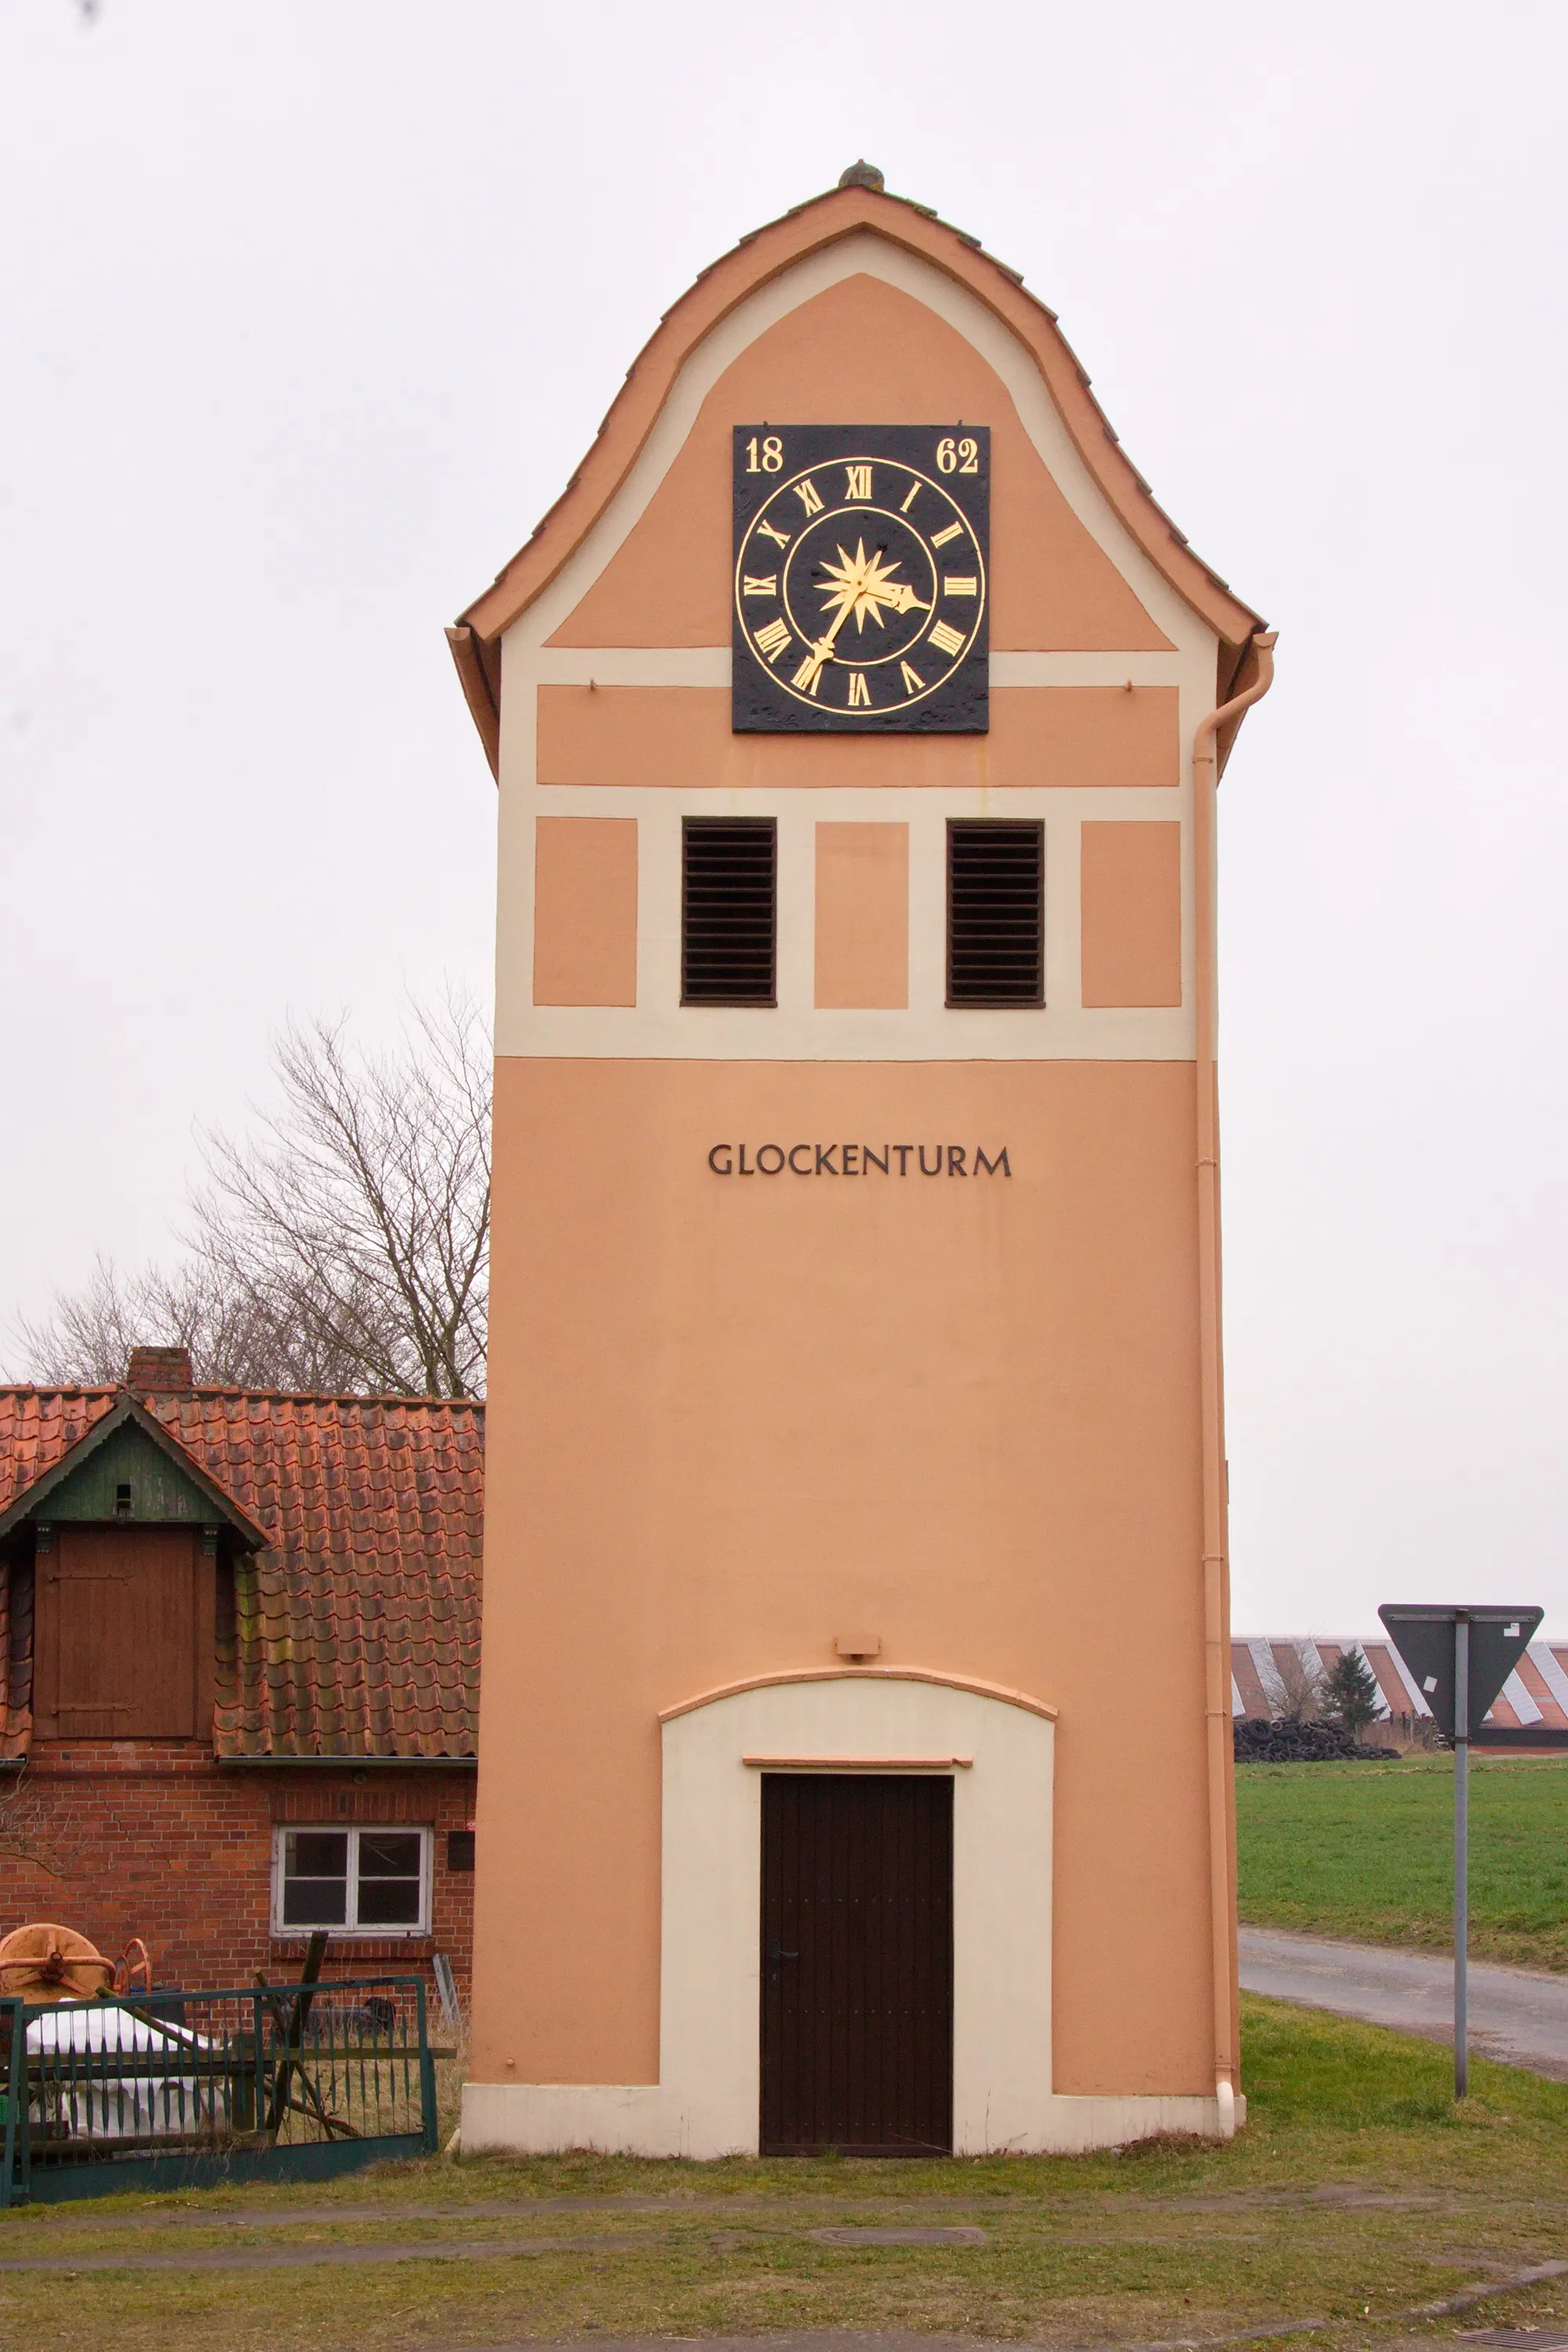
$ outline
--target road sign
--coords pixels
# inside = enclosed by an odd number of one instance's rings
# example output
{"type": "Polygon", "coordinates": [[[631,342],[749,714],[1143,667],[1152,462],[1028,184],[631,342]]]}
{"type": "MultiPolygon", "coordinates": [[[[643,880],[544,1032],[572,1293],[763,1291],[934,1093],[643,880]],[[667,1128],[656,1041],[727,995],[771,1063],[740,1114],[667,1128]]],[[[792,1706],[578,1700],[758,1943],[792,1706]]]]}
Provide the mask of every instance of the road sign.
{"type": "Polygon", "coordinates": [[[1386,1605],[1378,1613],[1398,1654],[1417,1683],[1439,1728],[1451,1738],[1455,1736],[1455,1625],[1461,1617],[1468,1623],[1468,1717],[1466,1736],[1474,1737],[1542,1622],[1543,1611],[1537,1607],[1468,1606],[1463,1607],[1386,1605]]]}
{"type": "Polygon", "coordinates": [[[1469,1743],[1539,1626],[1544,1612],[1537,1607],[1388,1605],[1377,1612],[1403,1664],[1418,1683],[1438,1727],[1453,1739],[1455,1750],[1454,1801],[1454,2055],[1456,2099],[1468,2095],[1468,1783],[1469,1743]]]}

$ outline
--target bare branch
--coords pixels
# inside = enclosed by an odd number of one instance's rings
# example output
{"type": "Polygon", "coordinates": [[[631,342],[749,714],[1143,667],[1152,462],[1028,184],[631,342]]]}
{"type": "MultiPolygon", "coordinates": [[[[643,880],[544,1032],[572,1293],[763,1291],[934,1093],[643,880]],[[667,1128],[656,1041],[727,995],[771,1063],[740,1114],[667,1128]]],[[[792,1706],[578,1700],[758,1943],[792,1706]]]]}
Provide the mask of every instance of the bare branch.
{"type": "Polygon", "coordinates": [[[355,1047],[342,1020],[290,1024],[276,1045],[277,1099],[240,1138],[212,1134],[205,1141],[205,1181],[191,1202],[186,1258],[173,1275],[153,1267],[131,1276],[102,1258],[83,1292],[58,1296],[49,1317],[17,1325],[28,1377],[58,1382],[121,1380],[132,1345],[184,1344],[199,1381],[256,1388],[457,1395],[482,1391],[488,1314],[491,1060],[487,1027],[470,998],[451,991],[437,1005],[411,1005],[399,1046],[378,1054],[355,1047]]]}
{"type": "Polygon", "coordinates": [[[69,1857],[47,1832],[48,1809],[28,1784],[26,1763],[0,1790],[0,1856],[13,1863],[29,1865],[58,1880],[68,1877],[79,1839],[74,1843],[69,1857]]]}
{"type": "Polygon", "coordinates": [[[195,1247],[220,1276],[291,1322],[316,1350],[358,1369],[356,1384],[385,1391],[434,1394],[472,1394],[482,1385],[489,1283],[490,1051],[484,1027],[471,1001],[452,993],[437,1007],[415,1008],[398,1051],[367,1054],[350,1045],[342,1021],[292,1024],[279,1044],[281,1102],[242,1140],[215,1136],[207,1146],[207,1183],[195,1203],[195,1247]]]}
{"type": "Polygon", "coordinates": [[[1297,1651],[1291,1650],[1284,1659],[1277,1662],[1279,1679],[1285,1695],[1283,1719],[1301,1723],[1315,1718],[1321,1711],[1321,1678],[1308,1668],[1297,1651]]]}

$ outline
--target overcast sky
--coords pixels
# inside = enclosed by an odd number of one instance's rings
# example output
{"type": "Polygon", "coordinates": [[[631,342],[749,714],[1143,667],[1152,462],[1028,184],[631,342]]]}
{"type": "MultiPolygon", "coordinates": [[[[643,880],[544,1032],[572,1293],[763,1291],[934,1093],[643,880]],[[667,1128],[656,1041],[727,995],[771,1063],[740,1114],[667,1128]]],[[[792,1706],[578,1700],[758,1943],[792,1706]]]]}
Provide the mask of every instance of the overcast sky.
{"type": "Polygon", "coordinates": [[[0,0],[0,821],[5,949],[0,1316],[43,1307],[106,1250],[130,1265],[169,1252],[202,1124],[237,1121],[267,1087],[269,1037],[288,1011],[345,1008],[372,1034],[447,973],[489,992],[494,796],[440,634],[554,499],[659,313],[734,238],[828,184],[859,154],[1018,268],[1059,316],[1133,459],[1203,554],[1282,630],[1278,689],[1248,722],[1222,793],[1227,1355],[1237,1630],[1365,1633],[1387,1597],[1540,1600],[1568,1635],[1564,1188],[1568,833],[1563,797],[1563,5],[1369,0],[1292,9],[915,0],[828,11],[593,0],[0,0]]]}

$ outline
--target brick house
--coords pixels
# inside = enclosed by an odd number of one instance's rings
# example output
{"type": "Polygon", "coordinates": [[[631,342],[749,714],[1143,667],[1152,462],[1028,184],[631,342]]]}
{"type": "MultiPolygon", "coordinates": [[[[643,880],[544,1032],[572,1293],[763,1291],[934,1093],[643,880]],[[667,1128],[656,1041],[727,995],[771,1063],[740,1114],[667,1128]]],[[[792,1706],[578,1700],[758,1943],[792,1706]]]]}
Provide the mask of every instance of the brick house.
{"type": "Polygon", "coordinates": [[[484,1407],[469,1401],[305,1396],[195,1387],[183,1350],[139,1349],[115,1388],[0,1387],[0,1828],[7,1828],[0,1933],[32,1917],[61,1920],[114,1956],[136,1935],[149,1946],[157,1983],[210,1987],[295,1974],[311,1927],[330,1927],[329,1974],[421,1970],[445,1953],[465,1998],[470,1965],[484,1407]]]}

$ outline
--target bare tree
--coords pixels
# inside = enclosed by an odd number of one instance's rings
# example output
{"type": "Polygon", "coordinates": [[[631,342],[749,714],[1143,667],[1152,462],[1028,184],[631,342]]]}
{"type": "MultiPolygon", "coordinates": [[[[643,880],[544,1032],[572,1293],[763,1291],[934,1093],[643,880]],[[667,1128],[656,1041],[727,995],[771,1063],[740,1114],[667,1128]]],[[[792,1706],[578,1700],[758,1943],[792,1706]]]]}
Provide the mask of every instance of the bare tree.
{"type": "Polygon", "coordinates": [[[58,1296],[48,1318],[17,1325],[29,1376],[53,1381],[110,1381],[121,1378],[133,1344],[188,1346],[198,1381],[257,1388],[459,1395],[482,1390],[486,1338],[489,1193],[490,1046],[482,1019],[469,999],[451,992],[437,1006],[413,1006],[399,1047],[380,1053],[355,1046],[342,1020],[289,1024],[277,1045],[278,1099],[241,1137],[210,1136],[205,1145],[205,1180],[192,1201],[185,1258],[172,1274],[154,1267],[130,1276],[103,1258],[82,1292],[58,1296]]]}
{"type": "Polygon", "coordinates": [[[1283,1720],[1303,1722],[1316,1717],[1321,1710],[1321,1677],[1310,1670],[1295,1648],[1290,1645],[1283,1661],[1276,1659],[1277,1668],[1284,1695],[1283,1720]]]}
{"type": "Polygon", "coordinates": [[[341,1385],[334,1366],[312,1355],[299,1335],[262,1310],[256,1299],[223,1277],[222,1270],[203,1257],[185,1260],[171,1271],[153,1265],[132,1274],[100,1255],[88,1284],[79,1292],[58,1295],[50,1314],[39,1320],[19,1318],[17,1330],[26,1377],[54,1385],[109,1385],[123,1378],[131,1349],[142,1345],[182,1345],[189,1350],[197,1378],[205,1383],[247,1387],[329,1391],[341,1385]]]}
{"type": "Polygon", "coordinates": [[[298,1332],[302,1344],[355,1374],[354,1383],[373,1390],[440,1395],[470,1394],[482,1386],[488,1297],[491,1061],[489,1040],[472,1002],[451,993],[438,1008],[416,1007],[400,1053],[375,1054],[353,1047],[342,1021],[289,1024],[277,1047],[282,1104],[240,1140],[218,1136],[207,1147],[208,1182],[195,1201],[197,1264],[209,1269],[215,1291],[252,1302],[258,1315],[298,1332]]]}
{"type": "MultiPolygon", "coordinates": [[[[75,1293],[57,1293],[51,1312],[40,1320],[18,1318],[17,1331],[29,1379],[49,1386],[107,1385],[122,1377],[131,1349],[156,1331],[170,1344],[183,1344],[198,1353],[197,1328],[204,1319],[200,1297],[180,1276],[168,1276],[153,1266],[138,1275],[126,1276],[110,1257],[99,1256],[87,1286],[75,1293]]],[[[205,1363],[208,1352],[204,1345],[199,1349],[205,1363]]]]}

